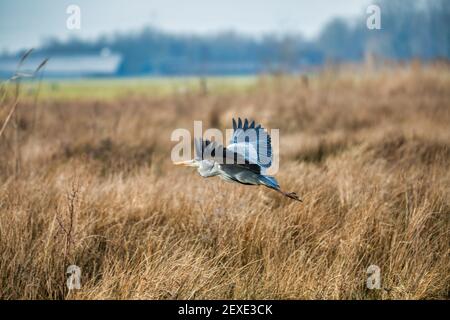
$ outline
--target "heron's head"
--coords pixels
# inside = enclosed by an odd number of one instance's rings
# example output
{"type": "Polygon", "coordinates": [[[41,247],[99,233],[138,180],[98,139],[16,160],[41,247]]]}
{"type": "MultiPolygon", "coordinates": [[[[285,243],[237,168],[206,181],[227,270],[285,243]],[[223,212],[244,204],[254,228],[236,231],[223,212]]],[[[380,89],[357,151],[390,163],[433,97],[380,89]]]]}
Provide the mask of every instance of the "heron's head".
{"type": "Polygon", "coordinates": [[[188,161],[174,162],[175,165],[184,166],[194,167],[198,167],[199,165],[198,161],[194,160],[186,160],[188,161]]]}

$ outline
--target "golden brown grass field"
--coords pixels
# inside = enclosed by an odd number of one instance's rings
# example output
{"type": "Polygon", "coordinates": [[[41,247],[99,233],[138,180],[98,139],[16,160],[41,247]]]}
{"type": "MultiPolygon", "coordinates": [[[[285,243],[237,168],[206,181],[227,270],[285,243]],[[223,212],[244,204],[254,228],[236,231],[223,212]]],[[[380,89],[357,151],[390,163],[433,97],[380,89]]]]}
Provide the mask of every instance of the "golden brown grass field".
{"type": "MultiPolygon", "coordinates": [[[[450,291],[450,68],[444,64],[423,65],[416,63],[374,70],[352,67],[330,70],[308,77],[267,76],[256,79],[253,84],[224,90],[212,89],[206,92],[192,88],[155,94],[129,89],[114,97],[53,95],[43,85],[40,98],[31,93],[38,83],[23,85],[18,105],[0,140],[0,299],[382,299],[447,299],[450,291]],[[267,189],[228,183],[217,178],[203,179],[193,169],[174,167],[169,156],[175,143],[170,141],[171,132],[177,128],[193,129],[193,120],[203,120],[204,127],[230,128],[232,117],[249,117],[269,128],[280,128],[280,169],[276,177],[285,190],[298,192],[304,203],[293,201],[267,189]],[[373,264],[381,268],[382,290],[366,289],[367,268],[373,264]],[[68,291],[66,269],[71,263],[81,267],[81,289],[68,291]]],[[[0,95],[7,94],[0,104],[0,128],[14,104],[13,86],[9,85],[0,95]]]]}

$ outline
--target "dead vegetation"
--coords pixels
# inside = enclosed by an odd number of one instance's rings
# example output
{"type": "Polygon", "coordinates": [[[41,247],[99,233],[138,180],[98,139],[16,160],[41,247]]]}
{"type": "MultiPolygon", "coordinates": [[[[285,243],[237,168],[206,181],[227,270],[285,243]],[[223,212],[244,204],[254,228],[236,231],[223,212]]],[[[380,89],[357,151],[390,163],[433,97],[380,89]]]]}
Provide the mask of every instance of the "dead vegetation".
{"type": "MultiPolygon", "coordinates": [[[[0,297],[4,299],[158,299],[240,298],[245,299],[425,299],[447,298],[450,288],[449,230],[450,204],[450,70],[441,66],[404,66],[378,72],[330,71],[308,78],[261,78],[255,86],[245,91],[225,93],[187,91],[163,97],[132,95],[114,101],[41,100],[36,117],[34,99],[22,99],[16,123],[21,125],[6,127],[0,141],[0,297]],[[305,200],[301,204],[284,199],[272,191],[226,183],[218,179],[203,179],[191,171],[173,167],[170,158],[172,130],[182,127],[192,129],[194,120],[204,120],[204,126],[230,127],[232,116],[254,118],[268,128],[281,128],[281,168],[277,177],[284,188],[296,191],[305,200]],[[72,263],[82,268],[81,289],[67,292],[65,270],[72,263]],[[382,290],[366,289],[367,268],[373,264],[381,268],[382,290]],[[19,133],[20,143],[14,145],[14,136],[19,133]]],[[[15,100],[9,95],[0,104],[0,124],[4,123],[15,100]]]]}

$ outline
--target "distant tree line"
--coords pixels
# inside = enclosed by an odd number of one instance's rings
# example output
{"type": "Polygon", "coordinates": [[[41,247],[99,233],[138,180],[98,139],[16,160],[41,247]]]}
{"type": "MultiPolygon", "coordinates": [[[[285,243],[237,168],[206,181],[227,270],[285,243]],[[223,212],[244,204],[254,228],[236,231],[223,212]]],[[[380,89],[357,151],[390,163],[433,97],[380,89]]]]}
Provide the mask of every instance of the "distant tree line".
{"type": "Polygon", "coordinates": [[[335,61],[357,61],[363,59],[366,54],[370,53],[382,57],[397,60],[406,60],[414,58],[419,58],[425,60],[440,58],[450,58],[450,0],[417,0],[413,1],[395,0],[383,0],[375,3],[381,8],[381,30],[369,30],[366,26],[367,15],[362,16],[352,23],[339,18],[330,21],[323,29],[317,41],[319,47],[327,59],[335,61]]]}
{"type": "Polygon", "coordinates": [[[124,33],[111,36],[103,36],[94,41],[90,41],[74,38],[64,42],[54,39],[46,42],[39,52],[46,56],[63,55],[98,54],[104,48],[121,55],[122,59],[117,71],[117,75],[138,75],[142,74],[161,75],[197,74],[250,74],[265,71],[297,71],[307,68],[321,65],[328,61],[333,62],[361,61],[369,53],[381,57],[398,60],[420,58],[425,60],[439,58],[450,58],[450,0],[421,0],[415,1],[393,0],[381,0],[377,2],[381,10],[381,30],[369,30],[366,26],[367,15],[363,13],[360,17],[351,21],[340,18],[334,19],[327,24],[316,39],[306,41],[300,34],[272,35],[268,34],[259,38],[242,35],[234,32],[225,32],[209,36],[171,34],[154,28],[148,27],[137,33],[124,33]]]}

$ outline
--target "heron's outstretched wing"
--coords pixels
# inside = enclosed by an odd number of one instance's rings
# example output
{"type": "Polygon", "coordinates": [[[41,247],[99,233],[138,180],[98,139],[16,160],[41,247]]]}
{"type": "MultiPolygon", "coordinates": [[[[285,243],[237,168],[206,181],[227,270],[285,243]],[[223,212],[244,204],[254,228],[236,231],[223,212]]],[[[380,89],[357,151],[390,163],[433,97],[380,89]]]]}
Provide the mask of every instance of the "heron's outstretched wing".
{"type": "Polygon", "coordinates": [[[261,168],[269,168],[272,163],[272,153],[271,138],[267,131],[259,124],[255,124],[254,120],[250,123],[246,118],[243,123],[239,117],[237,122],[233,118],[233,129],[234,131],[228,146],[227,149],[234,153],[240,154],[242,156],[250,163],[258,164],[261,168]]]}
{"type": "Polygon", "coordinates": [[[195,149],[195,160],[212,160],[219,163],[228,166],[233,166],[237,168],[245,169],[261,175],[261,166],[255,163],[252,163],[247,159],[240,154],[232,151],[227,148],[225,148],[220,144],[216,142],[202,139],[194,139],[195,149]]]}

